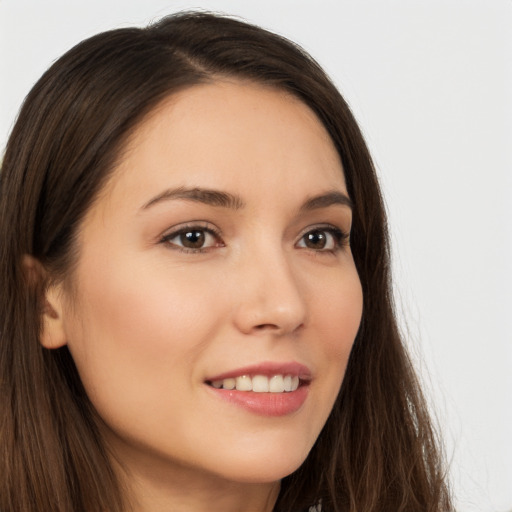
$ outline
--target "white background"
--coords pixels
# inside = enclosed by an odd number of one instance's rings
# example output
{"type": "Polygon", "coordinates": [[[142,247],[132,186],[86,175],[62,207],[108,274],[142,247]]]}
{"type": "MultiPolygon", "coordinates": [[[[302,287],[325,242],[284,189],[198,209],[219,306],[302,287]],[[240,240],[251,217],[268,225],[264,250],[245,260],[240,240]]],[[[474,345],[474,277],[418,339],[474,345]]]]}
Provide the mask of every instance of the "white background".
{"type": "Polygon", "coordinates": [[[235,14],[294,39],[312,53],[329,72],[352,107],[362,127],[379,170],[389,211],[393,241],[397,303],[412,351],[423,376],[446,442],[458,512],[500,512],[512,509],[512,205],[512,0],[373,1],[225,0],[206,1],[110,0],[67,1],[45,0],[0,0],[0,147],[4,148],[11,125],[25,94],[50,63],[79,40],[105,29],[144,23],[176,10],[198,7],[235,14]]]}

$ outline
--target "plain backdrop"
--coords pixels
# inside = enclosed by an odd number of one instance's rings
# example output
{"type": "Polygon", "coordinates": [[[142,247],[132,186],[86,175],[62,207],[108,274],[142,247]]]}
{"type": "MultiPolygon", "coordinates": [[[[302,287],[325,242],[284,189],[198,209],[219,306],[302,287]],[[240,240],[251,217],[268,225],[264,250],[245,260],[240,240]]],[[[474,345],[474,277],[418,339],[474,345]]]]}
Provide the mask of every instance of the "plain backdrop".
{"type": "Polygon", "coordinates": [[[457,508],[461,512],[501,512],[512,510],[512,175],[512,0],[400,0],[348,1],[250,0],[175,1],[151,0],[0,0],[0,145],[3,149],[22,99],[43,71],[58,57],[81,39],[100,31],[123,26],[145,24],[175,10],[199,8],[235,14],[300,42],[325,67],[349,102],[362,127],[375,160],[385,194],[391,226],[397,306],[405,333],[445,438],[457,508]]]}

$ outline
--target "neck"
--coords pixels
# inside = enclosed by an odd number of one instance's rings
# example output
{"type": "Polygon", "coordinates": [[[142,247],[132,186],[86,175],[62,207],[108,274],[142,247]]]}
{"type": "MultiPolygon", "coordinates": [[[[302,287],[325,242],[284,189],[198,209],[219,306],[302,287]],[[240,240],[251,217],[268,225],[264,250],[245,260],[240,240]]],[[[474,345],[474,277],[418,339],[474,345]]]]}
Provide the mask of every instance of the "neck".
{"type": "Polygon", "coordinates": [[[181,478],[173,476],[173,480],[164,482],[139,476],[136,480],[132,481],[130,491],[133,512],[176,512],[185,510],[189,512],[272,512],[279,490],[279,484],[250,484],[228,483],[215,479],[204,477],[202,481],[189,482],[184,474],[181,478]]]}

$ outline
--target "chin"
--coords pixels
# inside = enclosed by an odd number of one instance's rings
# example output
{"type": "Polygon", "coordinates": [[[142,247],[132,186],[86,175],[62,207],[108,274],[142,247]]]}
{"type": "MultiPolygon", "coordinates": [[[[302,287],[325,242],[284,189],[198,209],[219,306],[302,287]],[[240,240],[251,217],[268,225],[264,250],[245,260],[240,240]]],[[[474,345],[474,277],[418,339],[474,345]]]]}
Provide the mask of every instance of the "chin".
{"type": "Polygon", "coordinates": [[[220,471],[225,479],[243,483],[269,483],[279,481],[288,476],[300,467],[308,455],[308,451],[304,451],[291,453],[285,448],[282,447],[271,451],[261,449],[259,453],[249,453],[240,451],[238,456],[228,460],[224,459],[223,465],[220,471]],[[241,452],[245,455],[240,456],[241,452]]]}

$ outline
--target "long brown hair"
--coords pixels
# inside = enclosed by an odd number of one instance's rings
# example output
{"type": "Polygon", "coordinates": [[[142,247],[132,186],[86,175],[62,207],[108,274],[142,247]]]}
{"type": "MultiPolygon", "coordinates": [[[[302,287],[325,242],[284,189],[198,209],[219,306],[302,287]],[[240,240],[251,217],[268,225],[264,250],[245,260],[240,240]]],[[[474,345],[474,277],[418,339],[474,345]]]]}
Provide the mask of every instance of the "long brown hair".
{"type": "Polygon", "coordinates": [[[323,510],[335,512],[448,511],[451,505],[437,440],[413,370],[398,331],[391,296],[388,237],[384,207],[373,165],[360,131],[346,103],[318,64],[295,44],[262,29],[233,19],[204,13],[182,13],[165,18],[147,28],[118,29],[92,37],[70,50],[43,75],[26,98],[8,142],[0,179],[0,510],[15,512],[123,511],[123,496],[96,426],[95,412],[87,398],[67,347],[49,351],[38,344],[43,278],[37,286],[27,281],[22,262],[25,254],[37,259],[51,280],[65,279],[77,258],[75,238],[80,222],[108,177],[130,133],[159,102],[180,89],[226,76],[265,84],[292,93],[310,107],[326,127],[342,159],[348,191],[354,203],[351,246],[364,294],[364,313],[339,396],[324,428],[302,467],[283,480],[275,511],[295,512],[321,501],[323,510]]]}

